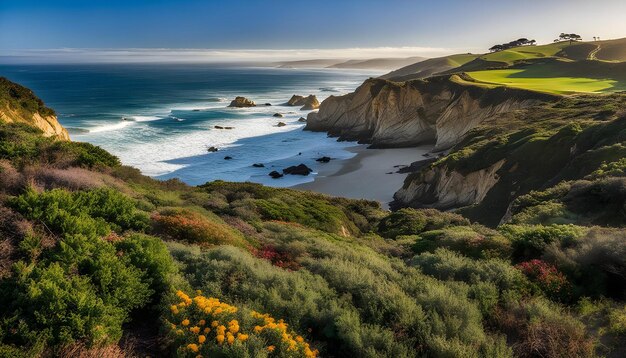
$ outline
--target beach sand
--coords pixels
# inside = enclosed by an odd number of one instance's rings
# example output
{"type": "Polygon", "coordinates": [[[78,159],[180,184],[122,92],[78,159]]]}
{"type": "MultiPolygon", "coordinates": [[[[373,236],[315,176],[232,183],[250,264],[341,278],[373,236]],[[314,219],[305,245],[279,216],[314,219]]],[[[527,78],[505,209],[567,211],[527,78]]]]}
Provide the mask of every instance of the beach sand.
{"type": "Polygon", "coordinates": [[[341,160],[335,160],[323,165],[312,182],[301,184],[291,187],[292,189],[307,190],[333,195],[357,199],[366,199],[379,201],[386,210],[389,202],[393,200],[393,194],[402,187],[404,180],[408,174],[398,174],[399,165],[409,165],[413,162],[427,159],[422,155],[431,151],[433,146],[423,146],[412,148],[384,149],[367,149],[367,145],[360,145],[347,149],[357,155],[349,159],[341,160]]]}

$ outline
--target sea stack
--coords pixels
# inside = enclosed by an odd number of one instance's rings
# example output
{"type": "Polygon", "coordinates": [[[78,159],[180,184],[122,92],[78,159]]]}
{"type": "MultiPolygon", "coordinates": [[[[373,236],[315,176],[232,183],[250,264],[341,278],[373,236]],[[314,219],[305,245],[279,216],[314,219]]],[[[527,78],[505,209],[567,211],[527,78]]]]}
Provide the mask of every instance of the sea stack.
{"type": "Polygon", "coordinates": [[[305,97],[298,95],[293,95],[287,103],[288,106],[302,106],[300,110],[313,110],[319,108],[320,104],[318,100],[315,95],[310,95],[305,97]]]}
{"type": "Polygon", "coordinates": [[[256,106],[255,102],[251,100],[241,96],[237,96],[230,104],[228,107],[234,107],[241,108],[250,107],[254,107],[256,106]]]}

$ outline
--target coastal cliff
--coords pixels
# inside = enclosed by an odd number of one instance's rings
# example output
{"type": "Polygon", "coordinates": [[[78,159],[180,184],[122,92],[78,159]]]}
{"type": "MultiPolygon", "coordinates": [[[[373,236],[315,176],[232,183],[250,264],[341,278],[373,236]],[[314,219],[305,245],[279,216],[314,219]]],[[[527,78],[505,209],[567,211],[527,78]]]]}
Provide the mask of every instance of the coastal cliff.
{"type": "Polygon", "coordinates": [[[427,143],[435,143],[435,150],[446,150],[460,141],[466,133],[485,120],[499,114],[533,106],[555,97],[545,94],[502,87],[491,88],[471,85],[459,76],[455,75],[450,77],[435,77],[424,80],[416,80],[400,83],[379,79],[367,79],[355,92],[342,96],[332,96],[323,101],[318,112],[309,113],[305,130],[318,131],[325,131],[341,140],[356,140],[379,148],[390,147],[407,147],[427,143]]]}
{"type": "Polygon", "coordinates": [[[5,78],[0,77],[0,120],[7,123],[22,123],[40,129],[45,137],[55,137],[61,140],[71,140],[67,131],[59,122],[53,110],[45,106],[43,102],[29,89],[12,82],[5,78]]]}

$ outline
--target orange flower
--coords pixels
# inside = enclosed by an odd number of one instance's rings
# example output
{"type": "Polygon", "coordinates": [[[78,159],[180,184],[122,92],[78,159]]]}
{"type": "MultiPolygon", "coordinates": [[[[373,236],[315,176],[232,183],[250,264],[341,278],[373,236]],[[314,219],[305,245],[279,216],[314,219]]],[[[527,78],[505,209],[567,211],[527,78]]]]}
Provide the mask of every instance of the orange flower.
{"type": "Polygon", "coordinates": [[[203,333],[206,334],[207,334],[211,331],[210,328],[206,327],[205,329],[204,327],[203,333]]]}
{"type": "Polygon", "coordinates": [[[273,352],[275,350],[275,346],[273,345],[271,345],[267,347],[268,352],[273,352]]]}
{"type": "Polygon", "coordinates": [[[222,344],[225,338],[224,335],[221,334],[216,336],[216,341],[219,343],[217,344],[222,344]]]}
{"type": "Polygon", "coordinates": [[[235,338],[229,331],[226,335],[226,336],[228,343],[232,345],[234,342],[235,338]]]}
{"type": "Polygon", "coordinates": [[[205,342],[206,341],[206,337],[203,335],[199,335],[198,338],[198,342],[201,344],[205,342]]]}
{"type": "Polygon", "coordinates": [[[185,319],[180,323],[184,326],[188,326],[190,322],[188,319],[185,319]]]}
{"type": "Polygon", "coordinates": [[[198,334],[200,332],[200,328],[197,326],[195,326],[188,329],[193,333],[198,334]]]}
{"type": "Polygon", "coordinates": [[[199,321],[199,325],[202,326],[206,324],[206,321],[203,319],[199,321]]]}
{"type": "Polygon", "coordinates": [[[191,343],[193,344],[189,344],[188,343],[187,348],[193,352],[198,352],[199,348],[198,349],[198,345],[191,343]]]}
{"type": "Polygon", "coordinates": [[[239,340],[243,342],[245,341],[250,337],[246,334],[238,333],[237,338],[239,340]]]}

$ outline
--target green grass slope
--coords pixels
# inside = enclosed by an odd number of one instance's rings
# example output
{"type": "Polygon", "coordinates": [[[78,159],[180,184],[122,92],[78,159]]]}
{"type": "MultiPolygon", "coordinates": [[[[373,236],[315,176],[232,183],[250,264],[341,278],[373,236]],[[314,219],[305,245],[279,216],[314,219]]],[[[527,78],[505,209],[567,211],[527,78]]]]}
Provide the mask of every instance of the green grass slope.
{"type": "Polygon", "coordinates": [[[424,60],[401,68],[384,75],[380,78],[398,81],[403,81],[413,79],[417,79],[426,78],[431,76],[460,66],[475,59],[478,55],[468,54],[459,54],[448,56],[424,60]]]}

